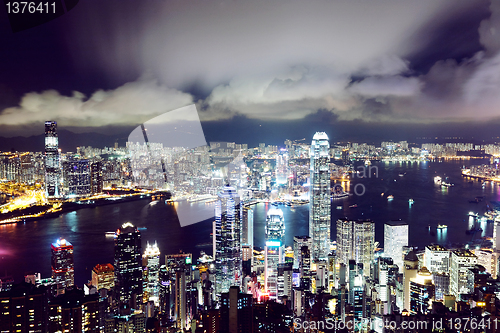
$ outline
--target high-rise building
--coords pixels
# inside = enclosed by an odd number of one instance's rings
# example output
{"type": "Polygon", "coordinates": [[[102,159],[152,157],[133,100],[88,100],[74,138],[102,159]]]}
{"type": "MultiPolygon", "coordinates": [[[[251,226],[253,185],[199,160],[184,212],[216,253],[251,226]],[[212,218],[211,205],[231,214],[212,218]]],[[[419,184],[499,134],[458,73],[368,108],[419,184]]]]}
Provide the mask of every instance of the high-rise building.
{"type": "Polygon", "coordinates": [[[353,259],[358,263],[362,263],[365,268],[364,271],[364,275],[369,275],[369,268],[374,258],[375,234],[375,223],[370,220],[363,220],[355,221],[347,219],[339,219],[337,222],[337,262],[341,263],[348,264],[349,260],[353,259]]]}
{"type": "Polygon", "coordinates": [[[241,206],[241,245],[248,245],[252,250],[254,246],[254,235],[253,231],[254,221],[254,214],[252,206],[243,204],[241,206]]]}
{"type": "Polygon", "coordinates": [[[142,303],[143,289],[141,256],[142,250],[140,233],[136,227],[128,221],[122,225],[116,232],[114,255],[115,281],[115,287],[116,299],[118,303],[120,314],[130,314],[132,309],[138,309],[142,303]]]}
{"type": "Polygon", "coordinates": [[[450,293],[455,296],[458,301],[461,294],[467,294],[473,291],[473,283],[472,286],[468,283],[467,277],[468,269],[474,267],[477,263],[477,257],[473,253],[468,250],[464,249],[458,249],[451,252],[450,271],[450,293]]]}
{"type": "Polygon", "coordinates": [[[60,182],[60,157],[58,144],[57,123],[54,121],[46,121],[45,124],[45,190],[47,198],[55,198],[59,197],[60,193],[60,188],[59,190],[60,182]]]}
{"type": "Polygon", "coordinates": [[[70,159],[63,162],[63,174],[65,193],[68,196],[85,196],[91,194],[91,185],[90,164],[90,160],[78,159],[70,159]]]}
{"type": "Polygon", "coordinates": [[[442,300],[444,299],[444,295],[449,295],[450,275],[447,273],[434,273],[433,276],[433,281],[435,288],[435,299],[438,300],[442,300]]]}
{"type": "Polygon", "coordinates": [[[450,253],[447,249],[440,245],[433,244],[426,246],[424,255],[425,261],[424,266],[432,273],[449,273],[449,267],[450,253]]]}
{"type": "Polygon", "coordinates": [[[221,295],[220,320],[220,330],[217,332],[224,333],[249,333],[253,332],[254,321],[252,307],[252,295],[243,293],[240,292],[238,286],[232,286],[228,292],[221,295]]]}
{"type": "Polygon", "coordinates": [[[92,271],[92,285],[96,287],[97,290],[104,289],[112,290],[114,287],[114,268],[112,264],[109,263],[105,264],[99,264],[94,267],[92,271]]]}
{"type": "Polygon", "coordinates": [[[146,289],[144,290],[145,296],[146,301],[153,301],[157,306],[159,303],[159,277],[160,255],[160,251],[158,247],[156,242],[151,246],[148,241],[146,248],[143,258],[145,262],[146,276],[146,289]]]}
{"type": "Polygon", "coordinates": [[[74,289],[56,298],[49,303],[48,310],[48,332],[101,332],[100,322],[99,299],[98,294],[88,295],[84,295],[83,291],[78,289],[74,289]]]}
{"type": "Polygon", "coordinates": [[[276,166],[275,170],[276,176],[276,184],[278,185],[282,185],[287,184],[288,178],[288,159],[289,161],[288,151],[282,149],[279,154],[276,155],[276,166]]]}
{"type": "Polygon", "coordinates": [[[418,272],[415,278],[412,278],[410,282],[410,313],[415,314],[419,313],[426,314],[429,312],[430,302],[434,297],[435,289],[434,285],[432,281],[432,276],[430,271],[426,267],[422,267],[418,272]]]}
{"type": "Polygon", "coordinates": [[[303,246],[307,246],[310,250],[312,246],[312,241],[311,237],[307,236],[294,236],[294,245],[293,243],[294,259],[293,268],[299,268],[300,264],[300,260],[301,250],[303,246]]]}
{"type": "Polygon", "coordinates": [[[275,299],[278,294],[278,286],[277,282],[278,274],[278,264],[283,263],[284,261],[284,247],[285,223],[282,210],[273,208],[270,208],[267,213],[266,225],[265,261],[265,287],[270,299],[275,299]]]}
{"type": "Polygon", "coordinates": [[[403,275],[403,305],[405,310],[410,311],[411,302],[410,301],[410,284],[411,280],[417,276],[418,268],[418,258],[414,251],[410,251],[404,258],[403,275]]]}
{"type": "Polygon", "coordinates": [[[313,260],[327,260],[330,249],[330,220],[331,204],[330,181],[330,173],[329,169],[330,159],[329,151],[330,147],[327,134],[323,132],[317,132],[313,137],[310,152],[310,188],[309,192],[310,198],[309,229],[309,235],[312,239],[312,249],[311,254],[313,260]]]}
{"type": "Polygon", "coordinates": [[[91,193],[94,194],[98,194],[102,192],[103,188],[103,179],[102,162],[98,161],[91,163],[91,175],[90,179],[91,185],[91,193]]]}
{"type": "Polygon", "coordinates": [[[215,286],[217,295],[228,292],[230,286],[239,285],[241,274],[240,235],[240,218],[238,197],[236,191],[233,187],[226,186],[218,195],[218,199],[215,208],[214,235],[213,239],[215,252],[215,272],[216,282],[215,286]]]}
{"type": "Polygon", "coordinates": [[[73,248],[72,244],[64,239],[60,239],[53,243],[52,242],[51,249],[52,254],[51,258],[52,278],[61,286],[58,289],[58,294],[63,293],[65,289],[74,285],[74,267],[73,248]]]}
{"type": "Polygon", "coordinates": [[[395,265],[399,266],[399,271],[402,272],[403,264],[403,247],[408,245],[409,227],[407,223],[403,221],[398,220],[396,221],[390,221],[384,224],[384,256],[389,257],[393,259],[395,265]]]}

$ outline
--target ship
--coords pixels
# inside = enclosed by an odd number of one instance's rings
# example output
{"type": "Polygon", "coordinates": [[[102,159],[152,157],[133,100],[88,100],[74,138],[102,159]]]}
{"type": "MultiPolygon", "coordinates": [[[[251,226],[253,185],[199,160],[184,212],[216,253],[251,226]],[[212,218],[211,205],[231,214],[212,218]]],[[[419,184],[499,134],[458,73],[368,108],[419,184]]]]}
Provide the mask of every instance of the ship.
{"type": "Polygon", "coordinates": [[[350,205],[349,208],[356,208],[359,206],[356,204],[352,204],[354,205],[350,205]]]}
{"type": "Polygon", "coordinates": [[[439,224],[438,223],[437,229],[447,229],[447,225],[439,224]]]}
{"type": "Polygon", "coordinates": [[[388,201],[392,201],[394,198],[394,196],[393,195],[389,195],[387,198],[388,201]]]}
{"type": "Polygon", "coordinates": [[[414,202],[415,201],[411,198],[408,200],[409,204],[413,204],[414,202]]]}
{"type": "Polygon", "coordinates": [[[441,184],[442,180],[443,179],[439,176],[435,176],[434,179],[434,183],[437,184],[441,184]]]}

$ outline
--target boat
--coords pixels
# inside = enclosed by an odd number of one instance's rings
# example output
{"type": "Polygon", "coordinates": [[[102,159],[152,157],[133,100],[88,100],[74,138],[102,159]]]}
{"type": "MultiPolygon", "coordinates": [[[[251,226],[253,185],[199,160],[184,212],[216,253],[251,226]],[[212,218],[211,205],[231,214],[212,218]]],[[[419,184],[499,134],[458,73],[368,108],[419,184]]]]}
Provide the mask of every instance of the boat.
{"type": "Polygon", "coordinates": [[[136,229],[141,230],[147,230],[147,227],[139,227],[136,229]]]}
{"type": "Polygon", "coordinates": [[[389,195],[387,198],[388,201],[392,201],[394,198],[394,196],[393,195],[389,195]]]}
{"type": "Polygon", "coordinates": [[[445,181],[441,181],[441,187],[452,187],[455,185],[451,183],[450,184],[448,177],[446,177],[445,181]]]}
{"type": "Polygon", "coordinates": [[[105,232],[105,236],[108,237],[115,237],[115,232],[111,232],[113,231],[109,232],[105,232]]]}
{"type": "Polygon", "coordinates": [[[349,208],[356,208],[359,206],[356,204],[352,204],[354,205],[350,205],[349,208]]]}
{"type": "Polygon", "coordinates": [[[469,211],[468,216],[473,217],[478,217],[479,215],[478,214],[473,212],[470,212],[469,211]]]}
{"type": "Polygon", "coordinates": [[[438,224],[437,228],[440,229],[447,229],[447,225],[439,224],[438,224]]]}
{"type": "Polygon", "coordinates": [[[411,198],[408,200],[409,204],[413,204],[414,202],[415,201],[411,198]]]}
{"type": "Polygon", "coordinates": [[[434,178],[434,182],[437,184],[441,184],[442,180],[443,179],[439,176],[435,176],[434,178]]]}
{"type": "Polygon", "coordinates": [[[340,210],[344,207],[341,206],[337,206],[336,209],[340,210]]]}

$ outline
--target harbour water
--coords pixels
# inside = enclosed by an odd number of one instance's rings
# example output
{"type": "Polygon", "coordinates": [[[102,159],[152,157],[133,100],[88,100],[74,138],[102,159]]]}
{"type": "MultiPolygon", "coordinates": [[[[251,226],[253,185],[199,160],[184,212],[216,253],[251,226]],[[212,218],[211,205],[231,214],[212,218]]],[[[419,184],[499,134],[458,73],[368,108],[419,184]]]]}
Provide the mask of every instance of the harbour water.
{"type": "MultiPolygon", "coordinates": [[[[376,224],[376,239],[383,247],[383,224],[392,219],[402,219],[410,224],[410,245],[421,247],[431,243],[439,243],[446,246],[456,246],[492,234],[492,223],[477,224],[484,230],[471,236],[464,232],[474,224],[474,219],[467,216],[470,211],[483,214],[490,202],[500,201],[500,185],[489,183],[483,186],[481,182],[462,178],[460,168],[464,165],[484,163],[484,159],[461,161],[425,162],[379,162],[372,165],[371,174],[366,173],[364,178],[356,177],[343,186],[353,195],[345,198],[332,200],[332,240],[335,240],[335,221],[344,216],[354,219],[373,219],[376,224]],[[447,177],[456,186],[447,188],[436,185],[433,179],[436,175],[447,177]],[[479,203],[469,203],[476,197],[484,197],[479,203]],[[436,229],[439,224],[448,225],[447,229],[436,229]],[[390,195],[394,196],[393,201],[386,198],[390,195]],[[378,168],[378,177],[374,174],[378,168]],[[413,198],[413,204],[408,203],[413,198]]],[[[211,236],[212,224],[210,220],[181,228],[175,212],[175,205],[161,201],[151,202],[151,198],[131,202],[84,209],[63,214],[56,218],[0,226],[0,276],[12,275],[18,282],[27,271],[40,272],[44,278],[50,276],[50,244],[60,237],[65,238],[74,245],[75,271],[75,281],[79,286],[90,280],[92,267],[99,263],[113,263],[113,238],[104,233],[114,231],[125,222],[129,221],[140,227],[144,249],[147,241],[157,242],[162,254],[176,253],[180,250],[193,253],[195,257],[202,251],[212,254],[211,236]]],[[[306,235],[308,231],[308,204],[291,207],[282,205],[286,227],[285,240],[287,245],[292,245],[294,235],[306,235]]],[[[268,203],[261,203],[254,206],[254,246],[263,246],[266,211],[273,206],[268,203]]],[[[177,205],[189,205],[193,208],[212,209],[214,203],[192,203],[182,202],[177,205]]],[[[362,171],[362,163],[355,168],[362,171]]]]}

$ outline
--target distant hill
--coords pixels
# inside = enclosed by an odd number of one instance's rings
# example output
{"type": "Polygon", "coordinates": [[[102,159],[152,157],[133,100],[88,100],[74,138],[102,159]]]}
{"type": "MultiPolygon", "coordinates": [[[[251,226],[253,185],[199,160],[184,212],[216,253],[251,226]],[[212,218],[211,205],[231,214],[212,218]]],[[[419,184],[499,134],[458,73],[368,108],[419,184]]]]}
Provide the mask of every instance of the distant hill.
{"type": "MultiPolygon", "coordinates": [[[[90,146],[98,148],[109,147],[113,147],[116,141],[122,148],[125,144],[127,139],[128,133],[121,135],[114,134],[108,135],[93,132],[87,133],[76,133],[66,130],[58,130],[59,140],[59,146],[63,152],[76,151],[76,147],[81,146],[90,146]]],[[[21,136],[8,138],[0,137],[0,151],[44,151],[44,134],[34,136],[26,137],[21,136]]]]}

